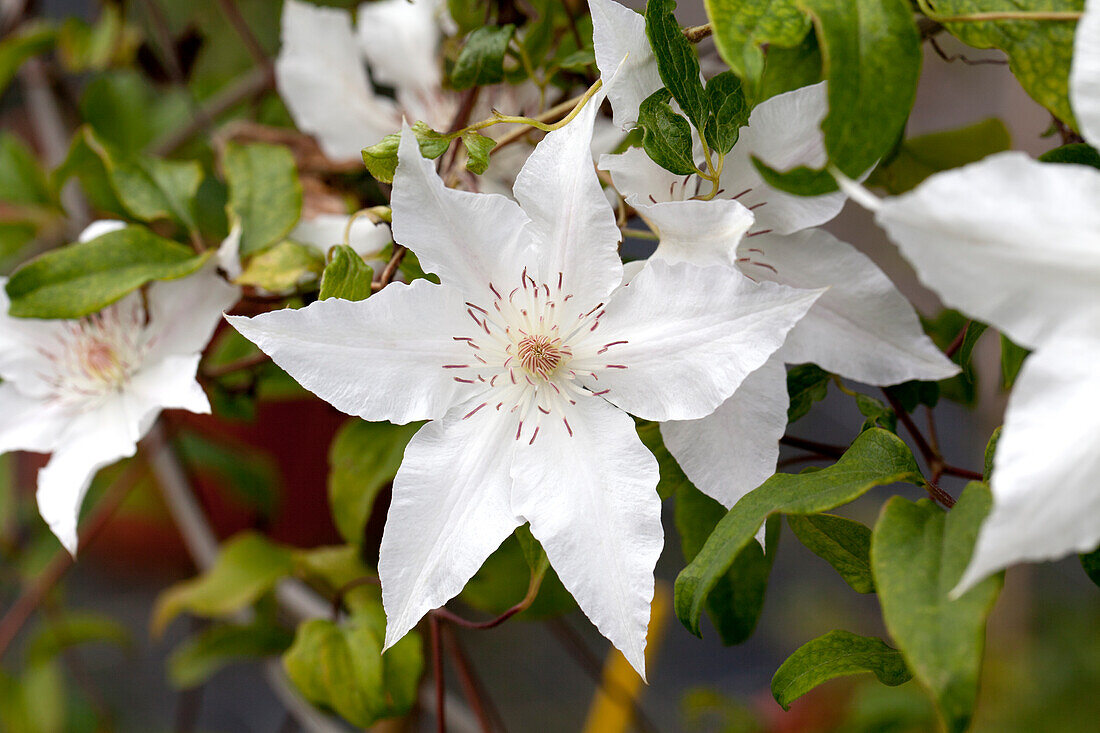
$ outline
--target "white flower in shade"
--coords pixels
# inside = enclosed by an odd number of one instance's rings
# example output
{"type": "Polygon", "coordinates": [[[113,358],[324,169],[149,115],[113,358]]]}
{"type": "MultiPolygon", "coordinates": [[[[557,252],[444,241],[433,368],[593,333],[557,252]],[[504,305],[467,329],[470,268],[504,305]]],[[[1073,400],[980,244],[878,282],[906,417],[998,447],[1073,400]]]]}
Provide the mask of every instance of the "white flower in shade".
{"type": "MultiPolygon", "coordinates": [[[[780,170],[803,164],[820,168],[827,160],[820,125],[827,111],[827,91],[823,83],[775,96],[754,108],[732,151],[725,158],[718,195],[712,200],[691,200],[696,194],[709,192],[712,185],[696,176],[678,176],[657,165],[639,148],[600,157],[600,167],[610,172],[617,190],[661,238],[652,260],[736,267],[753,279],[808,289],[829,288],[789,335],[786,344],[713,414],[701,420],[663,423],[660,430],[668,447],[694,485],[728,507],[773,474],[787,420],[788,397],[783,363],[811,362],[841,376],[879,387],[915,379],[938,380],[957,374],[957,368],[927,338],[911,305],[874,263],[850,245],[815,227],[835,217],[846,201],[843,192],[803,198],[768,187],[751,162],[754,155],[780,170]]],[[[613,0],[591,0],[596,61],[607,79],[617,58],[629,52],[625,66],[608,85],[616,123],[634,124],[640,102],[663,86],[645,34],[643,17],[613,0]]]]}
{"type": "MultiPolygon", "coordinates": [[[[209,267],[181,280],[151,283],[144,300],[137,291],[97,313],[79,320],[44,320],[8,317],[9,299],[0,287],[0,378],[0,452],[23,450],[53,454],[37,478],[37,502],[43,518],[70,554],[77,551],[77,522],[83,498],[97,470],[135,453],[137,442],[148,430],[162,409],[173,408],[208,414],[210,405],[195,376],[200,357],[224,310],[235,302],[239,294],[209,267]]],[[[95,222],[80,238],[84,242],[125,226],[122,222],[95,222]]]]}
{"type": "Polygon", "coordinates": [[[655,420],[698,418],[712,411],[775,351],[820,293],[752,282],[732,269],[656,263],[624,287],[617,245],[620,234],[592,166],[589,147],[600,94],[568,125],[545,136],[516,177],[514,198],[446,189],[407,128],[403,131],[392,195],[393,233],[441,283],[392,284],[365,301],[323,300],[300,309],[229,320],[306,388],[345,412],[369,420],[431,420],[410,442],[395,481],[379,562],[387,620],[386,647],[402,637],[427,612],[454,597],[485,560],[516,527],[527,521],[563,582],[592,621],[642,673],[654,568],[663,543],[656,461],[640,441],[629,413],[655,420]]]}
{"type": "Polygon", "coordinates": [[[1073,62],[1071,67],[1069,95],[1082,136],[1094,147],[1100,147],[1100,0],[1087,0],[1084,15],[1078,23],[1075,33],[1073,62]]]}
{"type": "Polygon", "coordinates": [[[1010,397],[994,459],[991,481],[994,507],[982,526],[972,559],[957,588],[959,593],[993,572],[1020,561],[1053,559],[1094,549],[1100,541],[1100,383],[1100,241],[1100,171],[1087,166],[1043,164],[1017,152],[1007,152],[955,170],[935,174],[910,193],[881,201],[847,180],[853,198],[876,212],[876,219],[914,267],[923,282],[948,305],[997,328],[1014,341],[1035,351],[1025,361],[1010,397]]]}

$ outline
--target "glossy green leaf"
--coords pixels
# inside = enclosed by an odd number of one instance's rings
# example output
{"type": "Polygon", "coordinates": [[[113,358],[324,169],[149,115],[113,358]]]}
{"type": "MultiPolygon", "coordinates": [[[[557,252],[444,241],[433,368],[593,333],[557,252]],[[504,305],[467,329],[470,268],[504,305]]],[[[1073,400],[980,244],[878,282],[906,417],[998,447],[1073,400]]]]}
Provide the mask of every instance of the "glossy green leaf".
{"type": "Polygon", "coordinates": [[[292,292],[305,285],[315,282],[321,275],[325,266],[324,257],[316,248],[285,240],[252,256],[235,282],[242,285],[252,285],[273,293],[283,293],[292,292]]]}
{"type": "Polygon", "coordinates": [[[798,5],[796,0],[705,0],[705,8],[713,29],[715,44],[722,58],[744,81],[751,95],[756,96],[765,68],[765,55],[763,47],[768,47],[769,64],[771,55],[776,48],[789,48],[797,46],[809,33],[811,26],[810,18],[798,5]]]}
{"type": "Polygon", "coordinates": [[[364,540],[363,531],[379,491],[393,480],[401,463],[406,445],[422,424],[395,425],[387,423],[350,419],[340,428],[329,449],[328,496],[335,523],[342,537],[353,544],[360,544],[364,540]]]}
{"type": "Polygon", "coordinates": [[[778,669],[771,682],[772,695],[786,711],[792,702],[824,682],[838,677],[871,672],[885,685],[897,687],[913,677],[900,653],[879,639],[861,636],[842,630],[835,630],[813,640],[798,648],[778,669]]]}
{"type": "MultiPolygon", "coordinates": [[[[945,23],[947,30],[965,43],[976,48],[999,48],[1008,55],[1010,69],[1025,90],[1038,102],[1068,124],[1074,125],[1074,117],[1068,101],[1068,81],[1073,51],[1075,21],[1027,20],[1000,20],[1002,21],[945,23]]],[[[939,0],[928,0],[928,4],[939,18],[998,11],[1083,11],[1085,0],[939,0]]]]}
{"type": "Polygon", "coordinates": [[[243,661],[249,661],[282,654],[291,644],[294,635],[282,627],[268,622],[256,622],[245,626],[229,624],[212,625],[187,639],[176,647],[168,658],[167,667],[169,681],[176,688],[184,689],[203,684],[215,673],[232,664],[243,661]]]}
{"type": "Polygon", "coordinates": [[[677,577],[675,589],[675,608],[678,618],[692,633],[699,635],[699,620],[709,594],[731,566],[739,553],[750,542],[765,519],[772,514],[815,514],[835,508],[851,501],[877,486],[906,482],[922,485],[923,479],[910,450],[896,435],[882,429],[872,428],[860,434],[847,451],[832,467],[801,474],[776,474],[740,500],[719,523],[696,557],[677,577]]]}
{"type": "Polygon", "coordinates": [[[1042,162],[1088,165],[1100,169],[1100,152],[1085,143],[1073,143],[1050,150],[1038,157],[1042,162]]]}
{"type": "Polygon", "coordinates": [[[24,62],[28,59],[50,49],[56,40],[56,30],[52,24],[42,21],[33,21],[22,25],[0,41],[0,93],[5,91],[24,62]]]}
{"type": "Polygon", "coordinates": [[[286,147],[262,143],[240,144],[229,142],[222,163],[229,191],[227,213],[230,221],[239,222],[242,230],[240,253],[242,257],[258,252],[282,241],[299,220],[302,203],[302,192],[293,155],[286,147]]]}
{"type": "Polygon", "coordinates": [[[642,146],[649,157],[660,166],[679,175],[689,175],[696,172],[693,156],[693,139],[691,127],[685,118],[673,111],[669,103],[671,96],[668,90],[663,88],[649,96],[640,104],[638,125],[643,131],[642,146]]]}
{"type": "Polygon", "coordinates": [[[290,549],[275,544],[255,532],[243,532],[223,546],[214,565],[198,577],[175,585],[160,594],[156,602],[151,621],[152,632],[158,636],[178,614],[184,611],[203,617],[225,617],[250,605],[265,593],[272,589],[279,580],[294,570],[294,555],[290,549]]]}
{"type": "Polygon", "coordinates": [[[968,564],[980,525],[992,505],[992,496],[986,485],[974,482],[967,487],[952,510],[948,514],[926,499],[914,503],[895,495],[884,508],[873,533],[871,553],[872,568],[886,626],[918,680],[932,693],[947,733],[960,733],[968,728],[976,700],[984,642],[986,618],[1003,582],[1001,574],[987,579],[953,601],[949,595],[968,564]]]}
{"type": "Polygon", "coordinates": [[[78,318],[97,311],[150,281],[176,279],[192,273],[205,263],[209,255],[196,255],[189,249],[175,242],[158,237],[143,227],[132,226],[100,236],[87,242],[73,244],[48,252],[28,262],[13,273],[5,288],[11,302],[10,315],[20,317],[45,318],[78,318]]]}
{"type": "Polygon", "coordinates": [[[1000,338],[1001,354],[1001,366],[1002,384],[1005,389],[1011,389],[1027,357],[1031,352],[1027,349],[1016,344],[1002,334],[1000,338]]]}
{"type": "Polygon", "coordinates": [[[879,166],[868,180],[867,185],[884,187],[891,195],[898,195],[912,189],[934,173],[962,166],[979,160],[994,153],[1011,149],[1010,134],[1002,121],[996,118],[990,118],[968,126],[906,139],[888,163],[879,166]]]}
{"type": "Polygon", "coordinates": [[[711,148],[724,155],[732,149],[738,139],[740,128],[748,124],[750,109],[745,97],[740,80],[731,70],[717,75],[709,80],[705,89],[708,107],[708,114],[704,135],[711,148]]]}
{"type": "Polygon", "coordinates": [[[807,414],[814,403],[826,399],[828,385],[831,381],[831,375],[814,364],[804,364],[791,367],[787,375],[787,387],[789,398],[788,423],[793,423],[807,414]]]}
{"type": "Polygon", "coordinates": [[[863,524],[846,518],[828,514],[812,514],[803,516],[793,515],[787,517],[789,525],[803,545],[833,566],[849,586],[858,593],[874,593],[874,585],[869,558],[871,530],[863,524]]]}
{"type": "Polygon", "coordinates": [[[363,300],[370,296],[373,277],[373,269],[363,261],[362,257],[347,245],[337,245],[329,250],[328,260],[321,277],[319,299],[337,298],[354,301],[363,300]]]}
{"type": "Polygon", "coordinates": [[[765,61],[764,74],[752,100],[757,105],[766,100],[779,94],[815,84],[823,80],[823,65],[820,48],[816,35],[810,33],[796,47],[786,48],[773,46],[768,49],[765,61]]]}
{"type": "Polygon", "coordinates": [[[461,138],[468,157],[466,168],[477,175],[483,174],[489,166],[491,153],[497,141],[476,132],[471,131],[463,134],[461,138]]]}
{"type": "MultiPolygon", "coordinates": [[[[779,525],[777,521],[769,521],[765,533],[765,549],[757,542],[750,542],[739,553],[724,576],[719,579],[707,599],[706,610],[724,645],[734,645],[746,641],[755,629],[762,610],[770,574],[779,540],[779,525]]],[[[678,487],[675,497],[675,523],[681,539],[681,549],[686,562],[690,562],[698,553],[726,511],[723,506],[689,484],[678,487]]]]}
{"type": "Polygon", "coordinates": [[[385,617],[379,604],[353,613],[342,626],[323,619],[312,619],[299,626],[293,643],[283,657],[283,666],[292,681],[307,700],[334,710],[355,726],[368,727],[381,718],[405,715],[415,702],[417,688],[422,671],[421,640],[416,632],[411,632],[382,655],[382,643],[384,639],[385,617]]]}
{"type": "Polygon", "coordinates": [[[704,131],[708,112],[708,102],[701,78],[698,58],[694,47],[684,36],[674,13],[677,6],[676,0],[648,0],[645,12],[646,33],[655,57],[660,78],[671,95],[697,130],[704,131]]]}
{"type": "MultiPolygon", "coordinates": [[[[859,178],[891,149],[904,128],[915,97],[921,62],[920,40],[908,0],[798,0],[799,5],[812,15],[822,52],[825,75],[829,81],[828,93],[829,111],[822,124],[829,162],[850,178],[859,178]]],[[[771,185],[802,195],[822,194],[837,189],[829,171],[800,167],[784,173],[776,172],[754,158],[759,171],[771,185]]]]}
{"type": "Polygon", "coordinates": [[[464,90],[472,87],[501,83],[504,79],[504,58],[515,29],[515,25],[507,24],[503,26],[486,26],[476,29],[469,35],[458,56],[451,73],[451,82],[455,90],[464,90]]]}

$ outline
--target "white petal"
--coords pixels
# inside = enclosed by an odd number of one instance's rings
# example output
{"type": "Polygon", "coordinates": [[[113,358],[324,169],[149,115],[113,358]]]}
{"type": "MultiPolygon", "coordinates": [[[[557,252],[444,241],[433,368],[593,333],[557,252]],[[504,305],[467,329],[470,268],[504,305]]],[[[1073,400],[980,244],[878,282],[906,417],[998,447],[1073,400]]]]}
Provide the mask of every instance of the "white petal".
{"type": "Polygon", "coordinates": [[[37,485],[37,502],[41,516],[66,549],[75,556],[77,548],[77,526],[81,505],[95,473],[100,469],[120,459],[134,454],[138,437],[135,417],[122,400],[113,400],[104,404],[100,409],[83,414],[71,423],[58,439],[58,446],[47,465],[39,471],[37,485]]]}
{"type": "Polygon", "coordinates": [[[156,405],[158,409],[181,409],[200,414],[210,414],[210,406],[207,396],[195,378],[201,356],[197,353],[185,355],[169,355],[145,366],[133,376],[126,390],[137,399],[147,404],[156,405]]]}
{"type": "Polygon", "coordinates": [[[391,646],[411,629],[427,611],[439,607],[458,594],[491,553],[521,524],[511,509],[509,472],[513,461],[515,417],[507,412],[484,408],[465,418],[478,405],[469,403],[454,408],[447,416],[420,429],[407,446],[402,464],[393,484],[393,494],[380,549],[379,570],[387,622],[385,647],[391,646]]]}
{"type": "Polygon", "coordinates": [[[170,355],[193,355],[201,353],[206,347],[224,311],[233,306],[240,298],[240,289],[227,283],[217,273],[214,264],[210,263],[197,273],[177,280],[155,282],[149,286],[147,296],[149,323],[147,331],[153,339],[152,346],[147,358],[151,360],[170,355]]]}
{"type": "Polygon", "coordinates": [[[955,592],[962,592],[992,572],[1022,561],[1054,560],[1072,553],[1093,551],[1100,542],[1100,450],[1100,412],[1094,408],[1100,404],[1100,339],[1098,335],[1100,311],[1093,311],[1090,320],[1080,320],[1076,327],[1061,329],[1025,361],[1009,401],[1002,434],[996,449],[991,485],[994,499],[994,508],[983,524],[971,562],[955,592]]]}
{"type": "Polygon", "coordinates": [[[612,0],[589,0],[593,29],[594,51],[597,65],[605,82],[611,81],[606,91],[613,110],[614,123],[623,130],[636,125],[640,103],[663,86],[652,51],[645,33],[645,22],[642,15],[612,0]],[[619,68],[625,56],[626,62],[619,68]]]}
{"type": "Polygon", "coordinates": [[[242,226],[240,221],[234,221],[227,236],[219,246],[214,256],[217,266],[223,270],[230,281],[234,281],[241,276],[242,270],[240,259],[240,246],[242,234],[242,226]]]}
{"type": "Polygon", "coordinates": [[[67,328],[72,327],[73,321],[18,318],[9,316],[10,301],[5,290],[7,277],[0,277],[0,377],[19,386],[20,391],[26,396],[44,398],[54,391],[46,376],[52,372],[46,357],[41,350],[42,345],[62,338],[67,328]]]}
{"type": "Polygon", "coordinates": [[[753,214],[736,201],[716,199],[708,201],[698,200],[672,201],[655,204],[645,204],[635,196],[631,196],[627,201],[659,236],[659,245],[653,256],[670,263],[682,262],[700,266],[730,266],[736,263],[738,244],[754,222],[753,214]]]}
{"type": "Polygon", "coordinates": [[[319,7],[299,0],[285,0],[282,18],[282,44],[275,65],[277,89],[300,130],[316,137],[325,155],[340,160],[359,158],[363,147],[373,144],[399,127],[400,120],[392,101],[374,94],[361,59],[361,53],[352,29],[349,14],[343,10],[319,7]]]}
{"type": "Polygon", "coordinates": [[[97,220],[88,225],[78,236],[78,242],[87,242],[97,238],[107,233],[123,229],[129,225],[126,222],[118,220],[97,220]]]}
{"type": "Polygon", "coordinates": [[[884,201],[876,218],[917,271],[920,279],[940,296],[944,303],[995,327],[1023,346],[1033,347],[1041,343],[1070,314],[1100,302],[1100,188],[1100,171],[1085,166],[1041,164],[1016,151],[994,155],[965,167],[933,175],[910,193],[884,201]]]}
{"type": "Polygon", "coordinates": [[[530,444],[521,440],[513,469],[513,510],[527,520],[562,582],[603,635],[609,639],[644,679],[646,637],[654,588],[653,571],[663,545],[660,501],[655,490],[659,478],[656,460],[640,441],[631,418],[598,398],[580,398],[569,414],[572,436],[560,425],[550,425],[530,444]]]}
{"type": "Polygon", "coordinates": [[[788,397],[785,371],[781,357],[774,355],[762,366],[747,376],[734,394],[713,413],[700,419],[688,421],[672,421],[661,423],[660,430],[666,446],[690,480],[699,490],[730,508],[741,498],[775,473],[779,452],[779,440],[784,433],[787,422],[788,397]]]}
{"type": "Polygon", "coordinates": [[[371,76],[378,83],[396,88],[399,92],[404,89],[435,89],[441,85],[440,63],[437,58],[440,30],[436,18],[439,4],[433,0],[381,0],[360,4],[358,11],[356,29],[362,50],[370,65],[371,76]]]}
{"type": "Polygon", "coordinates": [[[635,147],[615,155],[600,155],[598,167],[610,173],[616,189],[625,197],[635,194],[642,200],[654,203],[683,200],[681,193],[686,182],[693,178],[674,174],[658,165],[641,148],[635,147]]]}
{"type": "Polygon", "coordinates": [[[584,342],[576,345],[570,367],[579,373],[594,372],[599,379],[584,378],[585,385],[594,391],[609,390],[605,399],[641,418],[661,421],[697,419],[711,413],[732,395],[747,375],[760,367],[781,345],[787,333],[812,305],[822,292],[797,290],[772,283],[754,283],[735,269],[727,267],[699,267],[654,260],[610,299],[597,327],[584,342]]]}
{"type": "MultiPolygon", "coordinates": [[[[344,236],[350,216],[337,214],[320,214],[310,218],[302,218],[288,236],[295,241],[312,246],[326,253],[333,246],[344,243],[344,236]]],[[[348,238],[348,245],[358,254],[364,257],[376,255],[392,241],[389,226],[383,222],[375,223],[365,216],[360,216],[352,223],[348,238]]]]}
{"type": "Polygon", "coordinates": [[[399,424],[442,417],[449,408],[470,394],[465,385],[456,381],[445,365],[467,363],[472,351],[453,337],[470,335],[465,322],[476,328],[465,312],[462,295],[454,289],[417,279],[410,285],[395,282],[365,301],[321,300],[299,310],[283,309],[252,317],[226,316],[231,324],[266,353],[304,387],[342,411],[372,421],[388,420],[399,424]]]}
{"type": "Polygon", "coordinates": [[[829,371],[871,385],[884,386],[914,379],[937,380],[948,378],[960,371],[927,337],[912,306],[870,258],[821,229],[812,228],[788,236],[764,235],[744,240],[739,250],[741,270],[756,280],[768,280],[802,289],[829,288],[790,333],[781,351],[787,363],[812,362],[829,371]]]}
{"type": "Polygon", "coordinates": [[[11,382],[0,383],[0,454],[15,450],[23,450],[43,453],[52,451],[58,442],[60,435],[71,418],[54,403],[25,395],[11,382]]]}
{"type": "Polygon", "coordinates": [[[592,161],[591,144],[594,120],[603,97],[597,92],[573,121],[559,129],[548,133],[528,158],[516,179],[514,196],[532,222],[529,232],[539,257],[543,282],[552,283],[562,274],[567,291],[577,296],[580,301],[599,302],[621,282],[621,263],[617,250],[620,234],[612,208],[604,194],[592,161]]]}
{"type": "Polygon", "coordinates": [[[770,230],[776,233],[785,234],[821,224],[834,218],[843,207],[846,197],[840,192],[811,197],[794,196],[772,188],[763,181],[752,162],[752,157],[756,156],[773,168],[782,171],[800,165],[820,168],[827,161],[820,124],[828,108],[826,83],[822,83],[773,96],[753,109],[747,127],[742,129],[738,141],[724,162],[721,184],[726,197],[738,196],[737,200],[752,209],[757,219],[756,230],[770,230]]]}
{"type": "Polygon", "coordinates": [[[421,155],[413,133],[405,127],[399,149],[399,164],[395,173],[391,199],[393,214],[392,232],[395,240],[413,251],[426,271],[436,273],[444,284],[460,289],[473,299],[492,298],[489,285],[494,279],[498,282],[518,283],[524,263],[522,253],[527,245],[526,237],[527,217],[514,201],[496,194],[478,194],[446,188],[435,171],[432,163],[421,155]]]}
{"type": "Polygon", "coordinates": [[[1086,140],[1094,147],[1100,147],[1100,0],[1087,0],[1084,15],[1078,23],[1075,32],[1073,61],[1071,69],[1069,94],[1081,133],[1086,140]]]}

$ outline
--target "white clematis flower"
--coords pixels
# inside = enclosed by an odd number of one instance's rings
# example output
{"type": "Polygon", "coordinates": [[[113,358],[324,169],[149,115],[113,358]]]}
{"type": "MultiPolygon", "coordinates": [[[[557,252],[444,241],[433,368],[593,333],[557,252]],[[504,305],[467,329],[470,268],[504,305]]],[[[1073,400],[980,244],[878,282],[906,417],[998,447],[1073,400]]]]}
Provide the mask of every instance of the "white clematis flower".
{"type": "MultiPolygon", "coordinates": [[[[756,281],[770,281],[805,289],[829,288],[789,335],[786,345],[719,410],[702,420],[661,424],[662,437],[686,474],[698,488],[729,507],[774,473],[786,420],[788,401],[783,363],[812,362],[833,373],[879,387],[915,379],[940,380],[959,371],[926,336],[911,305],[869,258],[816,226],[836,217],[846,200],[842,192],[813,197],[794,196],[767,186],[751,162],[754,154],[780,170],[803,164],[821,168],[827,159],[820,124],[828,109],[824,82],[773,97],[757,105],[724,163],[718,196],[708,201],[691,199],[712,186],[696,176],[678,176],[655,164],[640,147],[600,158],[600,167],[610,172],[617,190],[661,238],[653,260],[736,267],[756,281]]],[[[640,102],[663,86],[644,31],[644,17],[612,0],[591,0],[596,61],[607,79],[618,54],[630,53],[623,68],[608,85],[616,123],[634,124],[640,102]]]]}
{"type": "Polygon", "coordinates": [[[1100,147],[1100,0],[1087,0],[1084,13],[1076,28],[1074,43],[1074,54],[1071,68],[1069,94],[1082,136],[1094,147],[1100,147]]]}
{"type": "MultiPolygon", "coordinates": [[[[9,300],[0,287],[0,414],[0,452],[23,450],[53,454],[38,476],[37,501],[43,518],[68,552],[76,554],[78,516],[86,491],[98,469],[135,454],[136,446],[162,409],[183,409],[198,413],[210,412],[207,397],[195,379],[199,359],[224,310],[236,302],[239,294],[209,267],[184,279],[150,284],[145,301],[136,292],[95,314],[79,320],[44,320],[8,317],[9,300]]],[[[125,226],[122,222],[100,221],[89,226],[80,239],[84,242],[125,226]]]]}
{"type": "Polygon", "coordinates": [[[933,175],[910,193],[881,201],[865,191],[855,190],[852,196],[876,211],[876,218],[928,287],[937,292],[945,303],[997,328],[1017,343],[1034,350],[1021,369],[1008,404],[991,474],[994,507],[982,526],[972,559],[955,592],[963,592],[991,573],[1021,561],[1055,559],[1074,552],[1092,551],[1100,541],[1100,428],[1100,369],[1100,230],[1100,171],[1087,166],[1042,164],[1018,152],[1006,152],[962,168],[933,175]]]}
{"type": "Polygon", "coordinates": [[[545,136],[528,159],[515,182],[514,198],[446,189],[407,128],[403,131],[391,202],[394,238],[415,252],[425,270],[439,275],[441,283],[392,284],[365,301],[323,300],[300,310],[283,310],[229,321],[309,390],[345,412],[369,420],[431,420],[410,442],[396,478],[378,566],[387,618],[386,647],[402,637],[427,612],[454,597],[485,560],[516,527],[528,521],[565,586],[604,635],[644,674],[644,652],[655,564],[662,547],[657,462],[644,447],[627,412],[654,420],[698,418],[714,410],[775,351],[820,293],[752,282],[731,269],[655,263],[624,287],[614,215],[592,167],[589,147],[600,94],[568,125],[545,136]]]}

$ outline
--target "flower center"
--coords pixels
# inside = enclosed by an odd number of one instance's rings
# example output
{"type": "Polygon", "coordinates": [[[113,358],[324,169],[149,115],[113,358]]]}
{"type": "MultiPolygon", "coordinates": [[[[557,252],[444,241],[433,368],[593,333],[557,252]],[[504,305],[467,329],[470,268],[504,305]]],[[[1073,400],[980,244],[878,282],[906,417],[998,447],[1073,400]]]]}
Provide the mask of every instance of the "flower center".
{"type": "Polygon", "coordinates": [[[524,337],[519,343],[517,350],[521,366],[530,373],[545,380],[549,379],[562,361],[563,356],[567,353],[562,346],[561,338],[553,338],[543,335],[532,335],[524,337]]]}
{"type": "Polygon", "coordinates": [[[80,346],[84,348],[80,355],[84,373],[90,378],[104,383],[117,385],[123,381],[127,375],[127,368],[112,345],[100,338],[92,338],[80,346]]]}

